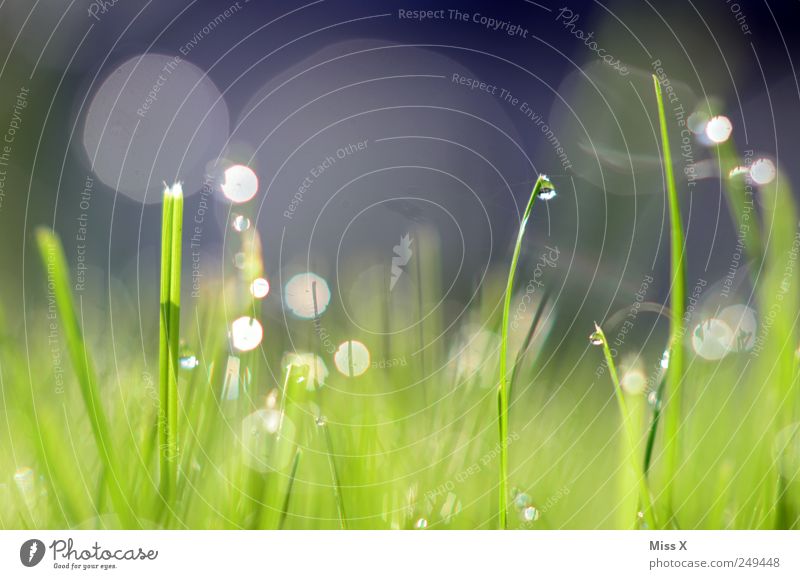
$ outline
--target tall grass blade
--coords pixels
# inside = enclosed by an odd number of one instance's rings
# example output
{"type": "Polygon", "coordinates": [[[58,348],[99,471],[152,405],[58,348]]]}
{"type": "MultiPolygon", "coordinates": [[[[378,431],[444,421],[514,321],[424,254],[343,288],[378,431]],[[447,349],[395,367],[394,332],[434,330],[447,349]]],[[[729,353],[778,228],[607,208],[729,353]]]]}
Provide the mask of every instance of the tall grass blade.
{"type": "Polygon", "coordinates": [[[668,200],[670,223],[670,309],[669,366],[667,370],[667,382],[666,403],[664,408],[665,422],[664,428],[666,485],[665,492],[668,519],[674,519],[673,505],[674,497],[674,485],[681,452],[679,434],[682,411],[682,384],[684,364],[684,353],[682,345],[686,286],[685,269],[684,237],[677,190],[673,170],[666,118],[661,87],[657,77],[653,75],[654,87],[657,101],[666,191],[668,200]]]}
{"type": "Polygon", "coordinates": [[[180,294],[183,197],[181,185],[177,184],[170,188],[165,185],[162,218],[160,304],[159,375],[159,401],[158,432],[160,479],[160,491],[165,501],[170,502],[174,497],[177,481],[178,453],[177,424],[177,410],[180,326],[180,294]]]}
{"type": "Polygon", "coordinates": [[[529,200],[521,221],[509,271],[505,292],[501,334],[500,363],[500,372],[498,390],[498,411],[500,456],[499,489],[499,526],[502,530],[507,528],[508,472],[508,414],[509,390],[507,365],[511,300],[515,276],[527,223],[532,212],[535,201],[543,187],[548,187],[552,190],[552,185],[546,175],[539,175],[531,192],[529,200]]]}
{"type": "Polygon", "coordinates": [[[626,442],[626,453],[639,488],[639,503],[642,510],[643,518],[649,529],[657,528],[656,516],[653,510],[645,472],[638,459],[637,444],[638,437],[631,420],[631,416],[608,343],[603,331],[599,325],[595,324],[595,331],[591,337],[592,343],[601,343],[603,352],[614,388],[615,395],[622,419],[626,442]]]}
{"type": "Polygon", "coordinates": [[[114,451],[110,428],[104,411],[96,377],[85,344],[71,294],[68,269],[62,245],[50,229],[40,228],[36,230],[36,240],[41,259],[53,289],[56,305],[70,358],[76,375],[102,465],[107,474],[106,479],[110,498],[120,520],[125,528],[133,528],[138,525],[130,504],[125,496],[125,490],[122,483],[125,479],[114,451]]]}

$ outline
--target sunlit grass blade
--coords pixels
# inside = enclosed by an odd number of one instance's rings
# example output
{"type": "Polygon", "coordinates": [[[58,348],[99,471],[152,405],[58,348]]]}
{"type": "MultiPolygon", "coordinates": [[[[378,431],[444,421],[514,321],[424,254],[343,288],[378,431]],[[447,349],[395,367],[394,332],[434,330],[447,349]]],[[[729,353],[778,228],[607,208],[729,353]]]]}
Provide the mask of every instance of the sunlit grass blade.
{"type": "Polygon", "coordinates": [[[40,228],[36,230],[36,239],[41,259],[48,277],[48,283],[52,286],[59,316],[67,347],[86,409],[101,462],[107,474],[106,479],[110,499],[122,524],[127,528],[133,528],[138,525],[130,504],[125,495],[126,490],[123,486],[124,477],[113,447],[111,432],[103,406],[98,383],[86,347],[72,298],[68,268],[61,243],[50,229],[40,228]]]}
{"type": "Polygon", "coordinates": [[[684,365],[684,353],[682,345],[686,286],[685,275],[685,247],[678,195],[673,171],[666,117],[661,87],[657,77],[653,75],[654,87],[657,101],[666,192],[668,199],[670,226],[670,307],[669,366],[667,370],[667,387],[664,413],[665,493],[668,517],[673,520],[674,487],[681,452],[679,435],[682,413],[682,385],[684,365]]]}
{"type": "Polygon", "coordinates": [[[509,392],[507,364],[509,333],[509,324],[513,286],[527,223],[531,215],[535,201],[544,186],[552,190],[553,186],[545,175],[539,175],[532,190],[524,213],[521,221],[509,271],[504,297],[504,302],[501,333],[500,364],[500,372],[498,388],[498,411],[500,456],[499,489],[499,528],[507,529],[508,475],[508,414],[509,392]]]}
{"type": "Polygon", "coordinates": [[[160,490],[163,498],[169,502],[174,497],[178,468],[177,410],[180,326],[180,291],[183,197],[181,185],[177,184],[170,188],[165,185],[162,216],[160,300],[159,379],[159,389],[158,440],[159,448],[160,490]]]}
{"type": "MultiPolygon", "coordinates": [[[[639,437],[631,421],[631,414],[621,385],[616,367],[606,338],[603,331],[599,325],[595,324],[595,332],[591,335],[590,339],[593,344],[602,346],[603,352],[614,388],[615,396],[620,411],[626,443],[626,452],[633,474],[636,478],[639,494],[639,505],[642,510],[643,518],[649,529],[657,529],[657,519],[651,503],[650,494],[644,470],[641,462],[638,458],[637,443],[639,437]]],[[[636,517],[631,517],[634,522],[636,517]]]]}

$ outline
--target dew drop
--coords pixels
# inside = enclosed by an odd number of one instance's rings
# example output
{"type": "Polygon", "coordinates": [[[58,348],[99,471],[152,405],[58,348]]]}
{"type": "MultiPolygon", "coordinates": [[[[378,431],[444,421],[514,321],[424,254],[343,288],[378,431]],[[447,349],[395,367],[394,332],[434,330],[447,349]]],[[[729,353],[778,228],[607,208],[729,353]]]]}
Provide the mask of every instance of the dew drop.
{"type": "Polygon", "coordinates": [[[236,215],[233,220],[232,223],[233,228],[238,232],[243,232],[249,229],[251,224],[250,219],[249,219],[243,215],[236,215]]]}
{"type": "Polygon", "coordinates": [[[533,506],[528,506],[523,510],[522,515],[523,519],[528,522],[532,522],[538,520],[540,516],[540,512],[533,506]]]}
{"type": "Polygon", "coordinates": [[[258,179],[254,171],[248,167],[243,165],[233,165],[226,170],[224,174],[225,179],[221,186],[221,189],[226,198],[235,203],[243,203],[252,199],[256,194],[258,187],[258,179]]]}
{"type": "Polygon", "coordinates": [[[522,511],[530,505],[531,500],[530,496],[526,493],[522,492],[516,492],[514,496],[514,505],[518,510],[522,511]]]}
{"type": "Polygon", "coordinates": [[[252,282],[250,287],[250,291],[253,297],[257,299],[261,299],[265,298],[268,294],[270,289],[270,285],[268,281],[264,278],[257,278],[252,282]]]}
{"type": "Polygon", "coordinates": [[[740,165],[730,170],[729,175],[730,178],[733,178],[748,175],[749,171],[748,167],[740,165]]]}
{"type": "Polygon", "coordinates": [[[546,175],[540,175],[541,183],[538,195],[539,198],[546,201],[550,200],[556,197],[556,191],[554,186],[546,175]]]}
{"type": "Polygon", "coordinates": [[[428,523],[427,519],[423,518],[421,518],[416,521],[414,525],[415,529],[423,529],[427,528],[428,524],[428,523]]]}
{"type": "Polygon", "coordinates": [[[261,342],[263,338],[263,329],[259,321],[254,318],[243,316],[234,321],[231,327],[231,339],[233,347],[240,351],[249,351],[255,349],[261,342]]]}
{"type": "Polygon", "coordinates": [[[733,128],[730,119],[721,115],[712,117],[705,126],[705,134],[711,141],[718,144],[727,141],[731,134],[733,128]]]}
{"type": "Polygon", "coordinates": [[[662,356],[660,363],[661,368],[664,369],[668,369],[669,365],[670,357],[670,352],[668,348],[667,350],[665,350],[662,356]]]}
{"type": "Polygon", "coordinates": [[[179,358],[179,363],[181,368],[188,370],[194,369],[199,365],[199,361],[195,355],[191,354],[187,355],[184,355],[179,358]]]}
{"type": "Polygon", "coordinates": [[[591,345],[596,346],[602,346],[604,342],[603,335],[599,332],[596,331],[589,335],[589,341],[591,345]]]}
{"type": "Polygon", "coordinates": [[[317,417],[315,422],[318,427],[322,427],[326,426],[326,420],[324,416],[321,416],[317,417]]]}
{"type": "Polygon", "coordinates": [[[750,167],[750,178],[756,183],[761,185],[769,183],[775,179],[776,173],[776,168],[774,164],[770,159],[764,158],[759,158],[752,163],[750,167]]]}

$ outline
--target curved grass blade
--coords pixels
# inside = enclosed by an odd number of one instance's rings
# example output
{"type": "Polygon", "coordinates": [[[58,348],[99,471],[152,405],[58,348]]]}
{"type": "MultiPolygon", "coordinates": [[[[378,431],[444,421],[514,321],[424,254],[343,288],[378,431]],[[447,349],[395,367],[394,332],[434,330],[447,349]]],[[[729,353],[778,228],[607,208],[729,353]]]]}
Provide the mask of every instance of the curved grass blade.
{"type": "Polygon", "coordinates": [[[68,268],[61,243],[51,230],[39,227],[36,231],[36,240],[42,262],[53,286],[57,310],[60,316],[66,344],[84,402],[102,465],[107,474],[106,479],[110,499],[122,523],[125,528],[136,528],[138,524],[130,504],[125,496],[125,490],[122,485],[124,477],[114,450],[107,418],[104,411],[96,377],[85,345],[70,291],[68,268]]]}
{"type": "Polygon", "coordinates": [[[685,267],[684,238],[677,191],[672,164],[666,118],[661,87],[658,78],[653,74],[653,79],[658,109],[666,191],[668,200],[670,223],[670,307],[672,314],[670,321],[670,338],[669,342],[670,362],[667,372],[666,404],[664,410],[665,420],[664,433],[666,464],[665,462],[666,483],[664,492],[666,499],[668,517],[673,520],[674,485],[680,454],[679,430],[681,421],[683,364],[682,328],[684,315],[686,286],[685,279],[685,267]]]}
{"type": "Polygon", "coordinates": [[[499,526],[502,530],[507,528],[508,470],[508,412],[509,392],[507,364],[509,333],[509,323],[513,285],[527,223],[532,213],[534,203],[543,187],[553,188],[548,178],[544,175],[539,175],[531,192],[529,200],[521,222],[512,258],[505,292],[502,323],[500,357],[500,372],[498,390],[498,409],[500,456],[499,489],[499,526]]]}

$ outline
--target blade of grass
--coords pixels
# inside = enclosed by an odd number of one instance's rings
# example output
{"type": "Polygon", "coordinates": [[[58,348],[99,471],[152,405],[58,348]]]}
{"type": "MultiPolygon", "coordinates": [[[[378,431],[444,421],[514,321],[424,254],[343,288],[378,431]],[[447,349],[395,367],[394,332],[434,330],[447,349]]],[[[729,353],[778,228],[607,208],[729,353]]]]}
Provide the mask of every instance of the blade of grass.
{"type": "Polygon", "coordinates": [[[102,465],[108,474],[106,478],[110,497],[117,514],[125,528],[137,528],[138,523],[130,505],[125,496],[125,491],[121,481],[125,479],[113,448],[111,433],[103,407],[96,377],[86,347],[71,296],[68,269],[62,245],[57,237],[49,229],[39,228],[36,232],[36,240],[42,262],[53,286],[55,300],[70,357],[84,402],[102,465]]]}
{"type": "Polygon", "coordinates": [[[158,432],[160,479],[160,490],[163,499],[169,503],[174,497],[177,478],[177,387],[180,329],[180,289],[183,198],[180,183],[170,188],[165,185],[162,218],[160,304],[159,375],[159,405],[158,432]]]}
{"type": "Polygon", "coordinates": [[[508,469],[508,415],[509,389],[507,371],[507,364],[509,333],[509,323],[513,285],[527,223],[532,213],[534,203],[543,187],[553,188],[551,183],[545,175],[539,175],[530,194],[529,200],[521,221],[509,271],[505,292],[501,336],[500,361],[500,372],[498,390],[498,411],[500,455],[499,490],[499,529],[507,529],[508,469]]]}
{"type": "Polygon", "coordinates": [[[669,348],[670,354],[670,363],[667,372],[667,396],[664,411],[665,417],[664,436],[666,461],[665,466],[666,480],[664,493],[666,498],[668,519],[674,520],[673,504],[674,498],[674,485],[680,454],[680,446],[679,433],[681,420],[683,364],[682,326],[684,315],[686,285],[685,280],[685,267],[684,238],[678,197],[673,170],[666,118],[661,87],[657,77],[653,74],[653,79],[658,109],[666,190],[668,199],[670,223],[670,307],[671,311],[669,348]]]}
{"type": "Polygon", "coordinates": [[[626,452],[639,488],[639,503],[642,510],[644,520],[647,524],[649,529],[657,529],[657,520],[652,507],[649,490],[645,473],[637,456],[637,436],[630,419],[631,415],[621,385],[613,358],[604,333],[600,326],[595,323],[595,331],[590,338],[593,344],[600,343],[609,371],[619,409],[621,413],[627,448],[626,452]]]}

